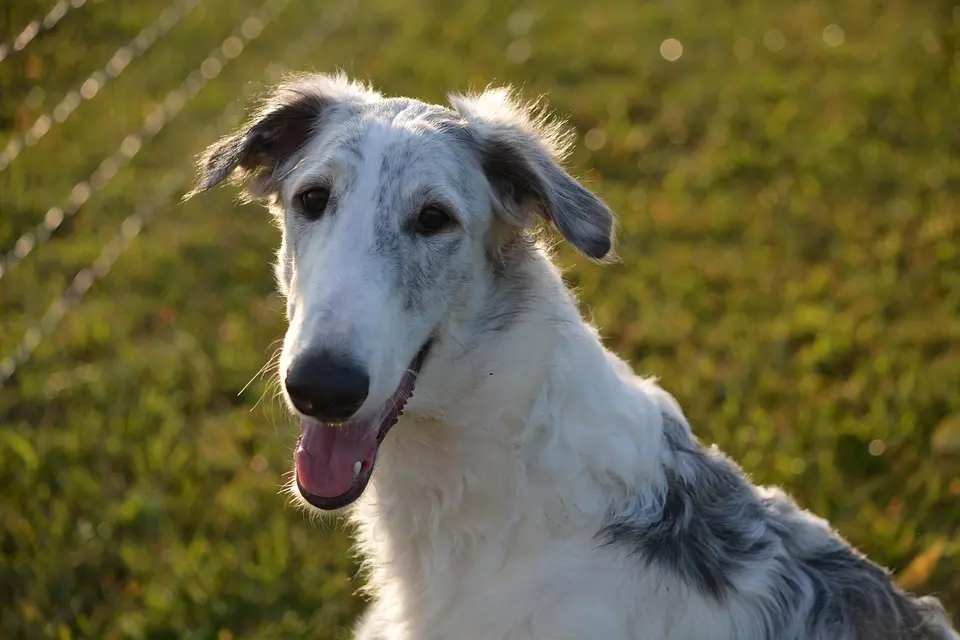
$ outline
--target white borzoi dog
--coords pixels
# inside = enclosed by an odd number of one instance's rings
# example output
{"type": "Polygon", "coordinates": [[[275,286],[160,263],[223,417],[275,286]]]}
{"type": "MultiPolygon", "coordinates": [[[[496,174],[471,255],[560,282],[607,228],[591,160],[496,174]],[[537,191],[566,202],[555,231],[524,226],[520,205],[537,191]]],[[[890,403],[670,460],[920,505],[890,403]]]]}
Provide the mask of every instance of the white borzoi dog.
{"type": "Polygon", "coordinates": [[[583,254],[600,261],[610,254],[614,219],[606,205],[565,172],[558,163],[567,139],[560,128],[501,90],[450,98],[451,108],[381,94],[341,76],[314,75],[287,81],[274,90],[247,126],[210,147],[200,161],[199,192],[232,175],[246,183],[249,196],[267,201],[284,232],[275,272],[290,318],[279,367],[286,398],[302,424],[291,491],[304,503],[324,512],[345,509],[355,526],[374,601],[357,627],[357,638],[391,640],[490,639],[801,640],[957,639],[938,599],[914,597],[894,587],[888,574],[852,548],[825,523],[775,488],[755,487],[720,450],[700,446],[675,400],[652,380],[639,378],[602,344],[596,331],[585,322],[546,252],[531,239],[531,227],[542,217],[583,254]]]}

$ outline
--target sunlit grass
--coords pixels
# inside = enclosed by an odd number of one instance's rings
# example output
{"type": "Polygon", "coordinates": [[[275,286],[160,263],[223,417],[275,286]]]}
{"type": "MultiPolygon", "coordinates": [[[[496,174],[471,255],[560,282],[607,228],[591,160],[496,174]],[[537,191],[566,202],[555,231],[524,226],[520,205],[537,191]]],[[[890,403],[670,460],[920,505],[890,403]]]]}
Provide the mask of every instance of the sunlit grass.
{"type": "MultiPolygon", "coordinates": [[[[905,586],[936,593],[960,616],[960,158],[958,42],[960,15],[949,2],[599,2],[465,2],[459,10],[437,0],[358,0],[341,23],[323,17],[338,5],[293,0],[276,21],[213,74],[203,89],[45,241],[0,278],[0,359],[6,357],[157,186],[213,139],[210,127],[231,101],[257,91],[283,68],[348,71],[386,90],[441,102],[446,92],[510,81],[531,98],[541,94],[578,132],[574,168],[620,215],[619,264],[601,269],[560,250],[570,280],[611,346],[677,396],[703,440],[720,444],[760,482],[782,484],[870,555],[899,572],[905,586]]],[[[296,435],[271,387],[269,363],[283,329],[283,304],[272,292],[271,258],[278,232],[258,206],[239,206],[227,188],[183,204],[169,200],[89,292],[48,331],[0,395],[0,637],[348,637],[347,628],[361,607],[344,528],[311,524],[282,494],[296,435]]],[[[246,0],[202,0],[199,6],[0,173],[0,251],[4,255],[108,155],[260,5],[246,0]]],[[[0,64],[0,151],[160,15],[165,4],[89,0],[0,64]]],[[[54,0],[16,0],[0,7],[0,42],[8,42],[54,0]]]]}

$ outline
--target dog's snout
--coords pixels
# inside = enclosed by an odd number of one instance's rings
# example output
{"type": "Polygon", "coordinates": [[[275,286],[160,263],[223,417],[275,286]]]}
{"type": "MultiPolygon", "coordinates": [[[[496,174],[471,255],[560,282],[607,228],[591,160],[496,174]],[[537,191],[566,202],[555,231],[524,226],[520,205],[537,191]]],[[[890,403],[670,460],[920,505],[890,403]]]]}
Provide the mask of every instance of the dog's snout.
{"type": "Polygon", "coordinates": [[[285,386],[292,403],[299,412],[324,421],[343,421],[351,417],[360,407],[368,396],[370,379],[363,367],[343,355],[327,351],[310,351],[295,357],[287,371],[285,386]]]}

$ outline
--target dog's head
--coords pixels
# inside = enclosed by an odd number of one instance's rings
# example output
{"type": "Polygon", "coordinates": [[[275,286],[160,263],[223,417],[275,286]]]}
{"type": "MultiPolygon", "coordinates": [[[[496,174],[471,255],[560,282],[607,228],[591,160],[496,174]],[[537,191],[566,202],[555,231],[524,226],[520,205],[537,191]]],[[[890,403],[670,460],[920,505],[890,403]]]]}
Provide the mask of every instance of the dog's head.
{"type": "Polygon", "coordinates": [[[566,140],[559,127],[513,101],[509,90],[493,90],[474,96],[450,96],[451,109],[404,98],[387,98],[342,76],[316,75],[289,81],[274,89],[246,127],[212,145],[200,158],[198,193],[232,176],[244,182],[250,197],[267,200],[280,220],[283,236],[276,266],[278,285],[286,296],[289,323],[279,368],[287,399],[302,420],[303,432],[296,456],[298,486],[304,498],[321,509],[337,509],[354,501],[367,485],[380,441],[399,416],[435,344],[444,339],[452,318],[490,287],[490,267],[502,258],[503,251],[540,218],[552,224],[566,240],[591,259],[602,260],[611,250],[613,218],[607,207],[558,165],[566,140]]]}

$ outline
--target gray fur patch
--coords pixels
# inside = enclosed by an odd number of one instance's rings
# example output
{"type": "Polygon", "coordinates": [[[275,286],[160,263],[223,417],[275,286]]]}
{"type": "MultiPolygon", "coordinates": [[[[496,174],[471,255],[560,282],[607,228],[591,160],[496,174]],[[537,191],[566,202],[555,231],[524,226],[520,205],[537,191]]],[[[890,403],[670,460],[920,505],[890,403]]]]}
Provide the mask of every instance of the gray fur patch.
{"type": "Polygon", "coordinates": [[[605,544],[625,548],[649,565],[657,565],[718,603],[741,597],[740,607],[752,610],[758,626],[769,640],[953,640],[945,614],[935,598],[916,598],[896,588],[887,572],[861,555],[820,520],[803,511],[780,490],[754,487],[736,464],[715,448],[705,449],[695,440],[684,423],[664,413],[665,483],[658,500],[640,500],[613,518],[600,532],[605,544]],[[757,595],[756,585],[767,585],[767,591],[757,595]],[[748,593],[741,586],[750,583],[754,590],[748,593]]]}
{"type": "Polygon", "coordinates": [[[511,201],[515,211],[513,215],[523,220],[525,210],[533,209],[554,225],[561,235],[582,253],[595,260],[605,258],[612,248],[613,216],[605,204],[571,177],[531,140],[519,133],[508,131],[496,131],[480,141],[482,164],[484,170],[501,196],[501,202],[511,201]]]}
{"type": "Polygon", "coordinates": [[[598,261],[609,257],[613,247],[614,216],[606,204],[566,172],[558,162],[563,144],[561,139],[567,137],[558,123],[551,123],[548,118],[537,116],[511,100],[508,92],[492,91],[476,97],[451,96],[452,105],[464,120],[463,137],[466,150],[476,156],[496,195],[497,213],[504,220],[521,227],[531,227],[537,215],[552,223],[562,236],[583,254],[598,261]]]}
{"type": "Polygon", "coordinates": [[[327,103],[323,96],[300,87],[291,86],[277,92],[246,129],[224,138],[207,149],[199,162],[199,180],[196,192],[208,190],[222,181],[237,169],[241,170],[241,180],[252,179],[251,193],[257,198],[276,191],[278,185],[274,173],[278,166],[299,150],[313,134],[327,103]]]}
{"type": "Polygon", "coordinates": [[[705,451],[689,439],[681,424],[672,418],[664,416],[664,437],[669,450],[675,458],[675,464],[664,468],[666,483],[662,500],[655,505],[655,513],[648,507],[636,517],[610,523],[604,532],[614,544],[628,544],[649,562],[656,563],[679,575],[683,580],[703,593],[722,602],[735,588],[735,577],[760,558],[771,558],[773,541],[764,527],[756,525],[763,517],[761,505],[732,463],[715,450],[705,451]]]}
{"type": "Polygon", "coordinates": [[[452,257],[459,247],[460,237],[444,237],[428,239],[423,241],[436,243],[434,250],[424,255],[425,262],[408,271],[406,307],[410,310],[414,310],[422,306],[431,286],[431,282],[444,281],[449,281],[458,277],[453,262],[452,257]]]}
{"type": "Polygon", "coordinates": [[[290,161],[327,123],[333,114],[355,113],[360,105],[380,97],[376,93],[356,83],[350,82],[343,75],[331,76],[320,75],[281,83],[266,97],[245,127],[209,146],[199,158],[197,186],[188,194],[188,198],[215,186],[235,173],[239,181],[247,183],[249,196],[261,198],[276,194],[282,176],[278,175],[279,168],[290,161]]]}
{"type": "Polygon", "coordinates": [[[946,640],[957,637],[950,634],[946,615],[935,597],[917,598],[897,588],[888,572],[871,561],[826,527],[822,527],[781,491],[767,489],[761,499],[771,532],[783,545],[785,557],[774,575],[775,593],[781,596],[772,611],[779,613],[782,624],[770,627],[770,637],[827,638],[849,638],[857,640],[946,640]]]}
{"type": "Polygon", "coordinates": [[[515,263],[522,261],[528,248],[518,244],[505,249],[505,254],[497,257],[488,256],[489,295],[485,299],[482,309],[475,315],[474,322],[473,335],[484,336],[490,333],[502,333],[508,330],[535,306],[533,302],[536,295],[531,279],[520,269],[516,268],[515,263]]]}
{"type": "Polygon", "coordinates": [[[365,132],[360,126],[352,130],[339,141],[338,147],[347,157],[351,162],[351,166],[357,166],[361,165],[364,157],[363,146],[365,139],[365,132]]]}

